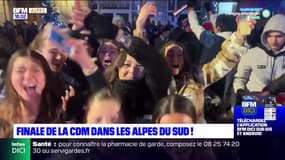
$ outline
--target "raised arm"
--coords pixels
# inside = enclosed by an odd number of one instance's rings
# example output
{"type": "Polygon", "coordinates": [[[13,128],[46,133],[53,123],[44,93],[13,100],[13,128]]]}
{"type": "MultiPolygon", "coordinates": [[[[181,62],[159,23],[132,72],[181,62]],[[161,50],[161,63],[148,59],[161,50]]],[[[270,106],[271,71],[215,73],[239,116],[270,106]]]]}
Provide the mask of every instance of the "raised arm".
{"type": "Polygon", "coordinates": [[[129,48],[127,49],[129,54],[135,58],[140,64],[144,66],[145,78],[147,84],[156,98],[162,98],[162,97],[167,95],[167,90],[170,84],[171,78],[171,73],[164,59],[160,54],[156,53],[156,49],[148,45],[142,40],[140,38],[132,37],[132,42],[129,48]]]}
{"type": "Polygon", "coordinates": [[[88,43],[84,40],[72,39],[70,39],[66,41],[66,44],[69,45],[73,47],[73,52],[70,56],[71,59],[78,63],[82,70],[84,74],[88,81],[90,89],[90,91],[97,91],[104,87],[109,86],[106,84],[108,84],[105,79],[102,72],[94,62],[88,52],[88,49],[86,43],[88,43]]]}
{"type": "Polygon", "coordinates": [[[204,86],[206,87],[210,85],[223,77],[239,62],[240,56],[233,53],[229,50],[228,51],[228,46],[229,46],[231,42],[227,40],[222,44],[222,49],[213,60],[208,63],[204,65],[203,65],[202,69],[204,78],[204,86]]]}
{"type": "MultiPolygon", "coordinates": [[[[114,39],[123,45],[129,54],[135,58],[138,62],[144,66],[146,75],[146,80],[147,84],[154,94],[159,96],[166,95],[167,91],[171,78],[171,74],[163,58],[157,53],[155,49],[147,45],[143,40],[139,38],[133,37],[127,33],[119,29],[110,22],[103,16],[97,13],[92,11],[84,20],[84,27],[91,31],[92,36],[99,38],[105,38],[114,39]]],[[[88,68],[96,70],[96,67],[91,67],[93,66],[88,59],[88,63],[80,63],[83,65],[91,64],[90,65],[88,68]]],[[[90,73],[95,73],[94,71],[90,73]]]]}
{"type": "Polygon", "coordinates": [[[190,6],[188,10],[188,20],[190,24],[191,28],[193,32],[200,41],[200,37],[202,33],[202,32],[206,31],[205,30],[199,23],[197,16],[197,15],[194,9],[190,6]]]}
{"type": "Polygon", "coordinates": [[[145,28],[146,22],[150,16],[156,16],[157,14],[157,9],[154,3],[152,2],[146,2],[142,7],[136,21],[136,29],[134,30],[133,35],[142,39],[147,43],[148,43],[147,34],[146,36],[145,28]]]}
{"type": "MultiPolygon", "coordinates": [[[[245,63],[244,62],[243,57],[240,62],[239,62],[241,55],[245,54],[247,51],[247,47],[244,45],[245,39],[247,35],[243,34],[240,30],[240,26],[238,24],[238,28],[237,31],[233,33],[233,34],[229,40],[225,40],[223,44],[222,45],[222,49],[214,59],[210,62],[204,65],[203,66],[202,70],[204,75],[204,82],[205,86],[207,86],[213,83],[218,80],[224,76],[238,63],[240,63],[239,67],[241,70],[240,66],[245,63]]],[[[255,22],[249,22],[252,31],[255,25],[255,22]]],[[[246,67],[245,65],[242,66],[246,67]]]]}

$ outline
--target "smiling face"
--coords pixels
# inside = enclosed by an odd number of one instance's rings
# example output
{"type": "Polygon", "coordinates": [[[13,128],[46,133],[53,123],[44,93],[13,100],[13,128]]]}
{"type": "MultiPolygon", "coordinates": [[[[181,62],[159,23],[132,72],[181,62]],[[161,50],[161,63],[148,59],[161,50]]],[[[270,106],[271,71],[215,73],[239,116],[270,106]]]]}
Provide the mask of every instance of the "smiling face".
{"type": "Polygon", "coordinates": [[[166,47],[164,55],[165,57],[166,62],[170,68],[172,73],[174,76],[179,74],[182,70],[184,65],[184,61],[183,48],[180,46],[176,44],[170,44],[170,45],[166,47]]]}
{"type": "Polygon", "coordinates": [[[115,45],[111,42],[105,42],[102,47],[102,48],[99,49],[98,54],[99,61],[101,66],[105,69],[110,66],[111,66],[118,54],[118,49],[116,45],[115,45]]]}
{"type": "Polygon", "coordinates": [[[11,73],[11,79],[12,85],[16,91],[17,93],[23,100],[28,101],[32,101],[40,97],[45,87],[46,83],[45,75],[42,66],[30,57],[18,57],[14,62],[11,73]]]}
{"type": "Polygon", "coordinates": [[[59,72],[63,66],[67,58],[67,57],[66,53],[55,44],[49,40],[47,39],[45,40],[44,41],[42,47],[40,51],[40,54],[45,58],[49,65],[50,69],[54,72],[59,72]]]}
{"type": "Polygon", "coordinates": [[[144,76],[144,67],[140,64],[132,57],[128,55],[127,55],[126,59],[121,67],[119,67],[118,75],[120,80],[139,80],[143,78],[144,76]]]}

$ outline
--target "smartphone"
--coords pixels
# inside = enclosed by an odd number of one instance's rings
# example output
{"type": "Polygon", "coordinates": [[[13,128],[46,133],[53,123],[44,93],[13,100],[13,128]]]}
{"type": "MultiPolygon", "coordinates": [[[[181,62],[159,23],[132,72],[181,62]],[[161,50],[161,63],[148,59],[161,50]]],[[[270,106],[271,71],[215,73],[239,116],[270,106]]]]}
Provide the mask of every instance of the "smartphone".
{"type": "Polygon", "coordinates": [[[60,33],[57,31],[56,31],[55,27],[51,26],[49,29],[49,31],[48,38],[53,42],[60,47],[62,47],[65,51],[67,53],[70,55],[72,53],[73,49],[74,48],[65,45],[64,42],[66,38],[67,37],[65,37],[60,33]]]}
{"type": "Polygon", "coordinates": [[[251,30],[250,25],[249,18],[248,16],[244,16],[242,17],[241,17],[239,22],[240,32],[242,35],[249,35],[251,34],[251,30]]]}

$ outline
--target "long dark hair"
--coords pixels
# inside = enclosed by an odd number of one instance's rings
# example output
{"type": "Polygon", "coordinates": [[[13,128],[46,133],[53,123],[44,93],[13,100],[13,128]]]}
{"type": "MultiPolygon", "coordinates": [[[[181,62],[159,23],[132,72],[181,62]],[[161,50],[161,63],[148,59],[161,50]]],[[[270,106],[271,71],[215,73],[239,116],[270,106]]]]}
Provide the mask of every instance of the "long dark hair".
{"type": "Polygon", "coordinates": [[[166,97],[165,97],[158,102],[155,108],[153,115],[153,121],[157,123],[159,123],[161,117],[167,114],[172,113],[182,113],[186,114],[192,118],[194,124],[195,122],[196,124],[196,113],[194,105],[189,99],[180,95],[171,95],[166,97]]]}
{"type": "Polygon", "coordinates": [[[200,67],[192,64],[190,64],[190,61],[187,53],[185,52],[187,51],[185,47],[182,43],[175,41],[170,41],[163,45],[163,46],[160,51],[160,53],[164,58],[166,55],[166,48],[171,45],[175,45],[174,44],[179,46],[183,49],[183,53],[184,65],[178,76],[183,78],[186,81],[190,79],[191,79],[198,83],[202,83],[202,81],[200,77],[199,76],[199,72],[201,71],[200,67]]]}
{"type": "Polygon", "coordinates": [[[61,102],[60,96],[62,95],[61,83],[56,78],[54,73],[50,70],[49,66],[45,59],[38,53],[32,50],[26,48],[22,48],[24,49],[17,50],[11,57],[8,64],[5,85],[6,86],[5,93],[5,97],[1,105],[0,109],[4,118],[11,122],[18,122],[20,115],[20,109],[19,107],[22,100],[14,88],[12,84],[11,77],[14,63],[18,58],[23,57],[28,57],[32,59],[41,66],[44,72],[46,81],[45,87],[41,96],[41,99],[39,113],[36,122],[43,123],[47,123],[51,122],[56,121],[58,115],[60,110],[61,102]]]}

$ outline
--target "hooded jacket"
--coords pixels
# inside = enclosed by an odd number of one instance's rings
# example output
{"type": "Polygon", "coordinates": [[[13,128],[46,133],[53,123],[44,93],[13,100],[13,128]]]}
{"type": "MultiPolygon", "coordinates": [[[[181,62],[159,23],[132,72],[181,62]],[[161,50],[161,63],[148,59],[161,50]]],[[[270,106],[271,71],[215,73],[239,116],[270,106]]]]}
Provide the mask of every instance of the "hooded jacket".
{"type": "Polygon", "coordinates": [[[251,92],[257,92],[262,91],[262,89],[274,80],[281,76],[285,71],[285,47],[283,46],[279,51],[275,52],[271,49],[267,41],[267,34],[272,31],[277,31],[285,34],[285,15],[277,14],[270,19],[265,26],[263,32],[261,36],[261,41],[262,45],[260,45],[249,50],[247,54],[242,57],[238,66],[237,72],[235,76],[234,85],[233,83],[235,92],[240,89],[247,90],[251,92]]]}

